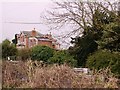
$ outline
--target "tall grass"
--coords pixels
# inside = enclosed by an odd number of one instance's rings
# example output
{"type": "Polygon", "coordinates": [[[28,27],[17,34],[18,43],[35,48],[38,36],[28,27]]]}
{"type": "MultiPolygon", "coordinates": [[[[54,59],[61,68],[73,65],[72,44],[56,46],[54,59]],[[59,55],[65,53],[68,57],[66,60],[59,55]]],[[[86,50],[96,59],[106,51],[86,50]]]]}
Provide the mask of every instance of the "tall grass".
{"type": "Polygon", "coordinates": [[[17,62],[18,63],[4,61],[3,64],[3,85],[1,85],[5,88],[8,87],[30,88],[118,88],[117,84],[117,80],[112,74],[109,70],[109,69],[104,70],[96,71],[91,72],[91,75],[82,74],[74,71],[72,68],[65,64],[61,65],[53,64],[55,65],[44,65],[41,63],[36,61],[34,62],[30,60],[26,62],[19,61],[19,63],[17,62]]]}
{"type": "Polygon", "coordinates": [[[0,58],[0,90],[2,87],[2,60],[0,58]]]}

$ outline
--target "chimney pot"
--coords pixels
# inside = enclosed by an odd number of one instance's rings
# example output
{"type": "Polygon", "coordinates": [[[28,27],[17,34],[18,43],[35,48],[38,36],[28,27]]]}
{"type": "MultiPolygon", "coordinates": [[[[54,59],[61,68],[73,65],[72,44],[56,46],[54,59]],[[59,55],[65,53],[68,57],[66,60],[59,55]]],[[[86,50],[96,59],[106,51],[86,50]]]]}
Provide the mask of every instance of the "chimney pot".
{"type": "Polygon", "coordinates": [[[35,37],[36,36],[36,32],[35,28],[34,28],[31,33],[32,34],[30,35],[35,37]]]}

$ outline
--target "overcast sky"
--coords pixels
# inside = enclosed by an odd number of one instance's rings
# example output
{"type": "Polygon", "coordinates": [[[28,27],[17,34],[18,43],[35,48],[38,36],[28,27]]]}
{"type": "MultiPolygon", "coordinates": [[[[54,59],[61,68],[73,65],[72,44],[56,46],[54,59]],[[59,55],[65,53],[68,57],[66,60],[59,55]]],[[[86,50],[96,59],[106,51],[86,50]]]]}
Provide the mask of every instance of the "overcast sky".
{"type": "MultiPolygon", "coordinates": [[[[24,0],[26,1],[20,0],[10,0],[10,2],[9,2],[6,0],[4,0],[4,1],[0,3],[1,4],[0,7],[2,7],[2,9],[0,11],[1,14],[0,14],[2,18],[2,20],[0,20],[0,24],[2,25],[1,30],[2,30],[0,34],[3,36],[0,38],[0,42],[1,42],[6,39],[12,40],[13,39],[15,34],[19,34],[21,30],[22,31],[29,31],[33,29],[34,28],[36,28],[36,30],[43,34],[46,34],[52,32],[53,37],[54,36],[58,36],[57,35],[65,32],[57,31],[49,31],[49,29],[46,25],[42,24],[22,24],[8,23],[11,22],[28,22],[35,23],[33,22],[37,23],[42,22],[40,18],[41,14],[42,16],[46,10],[50,10],[53,6],[53,1],[51,0],[24,0]]],[[[59,1],[61,0],[56,0],[59,1]]]]}
{"type": "MultiPolygon", "coordinates": [[[[43,15],[44,11],[49,9],[52,8],[53,4],[52,0],[9,0],[9,3],[8,0],[0,0],[1,1],[0,4],[0,31],[1,29],[0,34],[0,42],[5,39],[13,40],[11,39],[13,39],[15,34],[19,34],[21,32],[19,31],[29,30],[29,31],[33,29],[33,28],[37,28],[35,29],[37,30],[41,33],[45,34],[50,33],[49,28],[46,26],[42,24],[23,24],[7,23],[10,22],[32,22],[30,23],[39,22],[37,23],[41,22],[40,16],[43,15]]],[[[53,35],[58,35],[56,34],[61,33],[63,32],[53,31],[52,32],[53,35]]],[[[56,0],[59,1],[61,0],[56,0]]]]}
{"type": "Polygon", "coordinates": [[[7,23],[10,22],[40,22],[40,16],[43,12],[46,9],[44,8],[49,8],[51,2],[50,1],[50,0],[45,1],[47,2],[43,1],[45,2],[3,2],[2,5],[2,40],[6,39],[6,38],[11,40],[11,39],[15,37],[13,36],[17,33],[20,33],[20,31],[27,30],[33,30],[31,29],[35,28],[41,32],[41,33],[45,33],[47,29],[47,27],[40,24],[23,24],[7,23]]]}
{"type": "MultiPolygon", "coordinates": [[[[21,30],[22,31],[29,31],[33,29],[34,28],[36,28],[36,30],[43,34],[46,34],[52,32],[53,36],[55,36],[63,32],[53,31],[49,31],[49,29],[46,25],[42,24],[22,24],[8,23],[11,22],[29,22],[33,23],[35,22],[37,23],[42,22],[40,18],[41,14],[42,16],[46,10],[50,10],[52,8],[53,4],[52,0],[25,0],[24,2],[21,0],[13,0],[9,2],[4,0],[4,2],[2,2],[0,6],[2,7],[2,10],[0,10],[2,14],[1,15],[2,19],[0,23],[2,24],[2,28],[0,27],[2,31],[1,32],[2,37],[0,38],[0,42],[6,39],[12,40],[13,39],[15,34],[19,34],[21,30]]],[[[58,1],[60,0],[56,0],[58,1]]]]}

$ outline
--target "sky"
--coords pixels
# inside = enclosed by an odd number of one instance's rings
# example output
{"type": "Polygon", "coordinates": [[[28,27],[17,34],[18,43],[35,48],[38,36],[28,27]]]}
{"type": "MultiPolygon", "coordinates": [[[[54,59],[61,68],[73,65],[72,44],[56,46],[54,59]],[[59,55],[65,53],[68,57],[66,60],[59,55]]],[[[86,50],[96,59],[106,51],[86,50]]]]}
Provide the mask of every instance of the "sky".
{"type": "MultiPolygon", "coordinates": [[[[36,30],[43,34],[46,34],[52,32],[52,34],[56,36],[63,33],[65,32],[55,31],[49,31],[49,29],[46,25],[42,24],[22,24],[8,23],[11,22],[29,22],[34,23],[34,22],[38,23],[41,22],[40,16],[43,15],[46,10],[50,10],[52,8],[53,4],[52,0],[8,0],[10,1],[6,0],[0,0],[0,18],[1,16],[0,21],[0,41],[1,43],[4,39],[8,39],[10,40],[14,39],[14,35],[20,33],[20,31],[29,31],[33,29],[34,28],[36,28],[36,30]]],[[[60,1],[62,0],[58,0],[56,1],[60,1]]],[[[64,30],[66,30],[65,27],[64,30]]]]}
{"type": "Polygon", "coordinates": [[[43,1],[45,2],[2,2],[2,40],[6,39],[6,38],[11,40],[11,39],[15,37],[13,36],[17,33],[20,33],[20,31],[27,30],[33,30],[31,29],[35,28],[41,32],[42,33],[46,32],[47,28],[47,27],[40,24],[22,24],[8,23],[11,22],[40,22],[40,16],[43,12],[46,9],[44,8],[49,8],[50,2],[50,0],[45,1],[47,2],[43,1]]]}
{"type": "MultiPolygon", "coordinates": [[[[19,34],[21,30],[22,31],[30,31],[34,28],[36,28],[37,31],[43,34],[46,34],[51,32],[53,36],[55,36],[59,35],[65,32],[55,31],[49,31],[49,28],[44,24],[22,24],[8,23],[11,22],[26,22],[35,23],[33,22],[37,23],[42,22],[40,18],[40,16],[44,14],[46,10],[50,10],[53,6],[53,1],[51,0],[8,0],[10,1],[6,0],[2,0],[4,1],[0,2],[0,6],[1,8],[0,13],[0,17],[3,17],[1,18],[0,19],[0,42],[1,42],[6,39],[12,40],[13,39],[15,34],[19,34]]],[[[56,0],[59,1],[61,0],[56,0]]]]}

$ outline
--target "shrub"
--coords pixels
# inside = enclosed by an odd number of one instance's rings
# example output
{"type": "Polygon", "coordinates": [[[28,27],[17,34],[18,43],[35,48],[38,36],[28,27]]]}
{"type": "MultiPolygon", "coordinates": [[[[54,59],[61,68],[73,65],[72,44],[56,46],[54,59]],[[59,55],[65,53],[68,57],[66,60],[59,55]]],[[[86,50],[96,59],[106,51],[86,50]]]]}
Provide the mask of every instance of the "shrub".
{"type": "Polygon", "coordinates": [[[32,48],[31,55],[32,60],[44,60],[42,61],[47,62],[48,59],[53,56],[53,54],[54,50],[52,48],[45,46],[36,46],[32,48]]]}
{"type": "Polygon", "coordinates": [[[50,63],[56,63],[61,64],[66,63],[71,65],[74,66],[76,65],[76,61],[77,60],[73,59],[73,57],[69,55],[66,51],[56,51],[53,56],[54,57],[52,57],[47,61],[50,63]]]}
{"type": "Polygon", "coordinates": [[[112,53],[108,51],[103,50],[99,50],[101,51],[98,51],[88,57],[87,62],[87,66],[90,68],[94,68],[98,70],[102,68],[110,67],[112,72],[117,75],[120,75],[120,66],[119,68],[120,62],[120,54],[118,53],[112,53]]]}
{"type": "Polygon", "coordinates": [[[15,56],[17,54],[17,50],[14,44],[10,44],[12,43],[10,41],[6,39],[6,41],[5,39],[2,43],[2,58],[5,58],[9,56],[15,56]]]}
{"type": "Polygon", "coordinates": [[[21,60],[25,60],[29,59],[31,54],[31,50],[26,48],[18,50],[18,58],[19,56],[21,60]]]}

